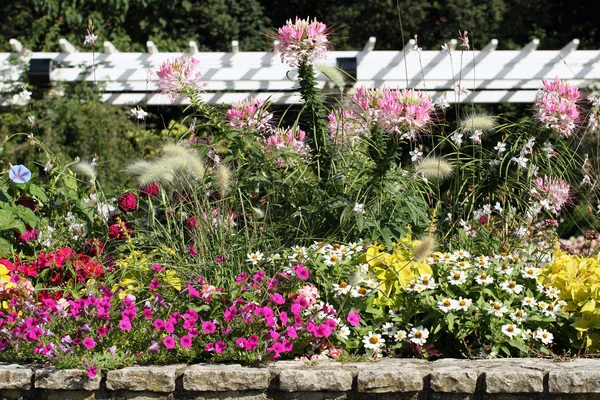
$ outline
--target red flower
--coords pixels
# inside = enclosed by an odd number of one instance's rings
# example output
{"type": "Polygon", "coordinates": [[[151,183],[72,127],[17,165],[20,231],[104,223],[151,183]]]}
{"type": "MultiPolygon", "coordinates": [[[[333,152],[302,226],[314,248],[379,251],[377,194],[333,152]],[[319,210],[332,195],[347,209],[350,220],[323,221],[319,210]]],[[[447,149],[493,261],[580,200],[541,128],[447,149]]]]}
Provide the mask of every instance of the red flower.
{"type": "Polygon", "coordinates": [[[84,250],[86,254],[93,257],[98,255],[102,253],[104,245],[99,239],[95,238],[89,238],[86,243],[84,250]]]}
{"type": "Polygon", "coordinates": [[[108,229],[108,234],[111,239],[122,239],[126,238],[127,235],[131,233],[132,229],[130,225],[127,223],[117,223],[110,225],[108,229]]]}
{"type": "Polygon", "coordinates": [[[195,217],[193,216],[189,218],[184,222],[189,230],[197,230],[198,228],[198,223],[195,217]]]}
{"type": "Polygon", "coordinates": [[[157,196],[160,190],[159,185],[156,183],[152,183],[152,184],[144,186],[140,191],[140,196],[143,197],[153,197],[157,196]]]}
{"type": "Polygon", "coordinates": [[[132,193],[128,193],[121,196],[120,195],[119,202],[119,209],[124,212],[129,212],[134,211],[136,210],[138,206],[137,199],[136,195],[132,193]]]}
{"type": "Polygon", "coordinates": [[[33,211],[34,211],[37,209],[37,205],[33,199],[22,197],[17,202],[17,204],[21,205],[30,209],[33,211]]]}
{"type": "Polygon", "coordinates": [[[20,241],[23,243],[27,243],[37,238],[38,234],[38,231],[32,228],[27,228],[24,232],[20,234],[16,232],[15,233],[15,237],[20,241]]]}

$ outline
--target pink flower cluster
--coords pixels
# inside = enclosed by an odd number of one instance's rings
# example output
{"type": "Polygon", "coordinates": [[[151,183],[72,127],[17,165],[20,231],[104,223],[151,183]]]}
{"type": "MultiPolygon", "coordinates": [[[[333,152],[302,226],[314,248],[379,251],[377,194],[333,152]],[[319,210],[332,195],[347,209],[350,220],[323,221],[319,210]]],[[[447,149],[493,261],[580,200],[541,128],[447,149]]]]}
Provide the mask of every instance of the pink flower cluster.
{"type": "Polygon", "coordinates": [[[273,128],[271,124],[271,120],[274,116],[264,106],[265,101],[261,99],[252,97],[247,101],[236,102],[232,104],[232,108],[227,111],[227,117],[231,126],[237,129],[253,132],[258,132],[263,134],[271,131],[273,128]]]}
{"type": "MultiPolygon", "coordinates": [[[[312,351],[333,350],[328,338],[336,332],[339,321],[336,310],[320,301],[316,286],[303,281],[311,275],[303,264],[297,264],[288,272],[281,272],[269,278],[262,270],[253,274],[243,273],[236,278],[237,289],[233,288],[231,293],[211,285],[202,277],[184,284],[189,297],[176,304],[167,304],[158,289],[169,285],[161,285],[163,267],[155,263],[152,268],[155,272],[151,278],[149,295],[141,294],[147,300],[141,301],[131,294],[122,293],[123,288],[115,288],[115,292],[101,285],[96,293],[77,298],[72,294],[60,294],[56,296],[35,296],[30,283],[18,283],[18,288],[24,295],[13,295],[8,302],[8,308],[0,311],[0,353],[17,351],[28,356],[32,362],[59,358],[63,355],[72,354],[87,357],[94,353],[109,353],[114,357],[118,343],[128,343],[129,347],[119,351],[147,359],[160,351],[162,359],[175,359],[180,352],[195,348],[196,353],[207,359],[218,356],[221,360],[237,357],[242,350],[248,358],[260,359],[264,357],[274,359],[306,350],[307,343],[312,351]]],[[[90,366],[83,362],[91,377],[97,373],[96,365],[90,366]]],[[[357,316],[353,315],[348,318],[353,323],[357,316]]]]}
{"type": "Polygon", "coordinates": [[[193,92],[197,92],[207,85],[199,80],[202,74],[197,70],[199,61],[192,57],[186,57],[183,53],[180,57],[165,61],[160,67],[156,74],[159,78],[158,85],[162,93],[169,96],[172,102],[181,96],[186,96],[193,92]]]}
{"type": "Polygon", "coordinates": [[[310,147],[305,143],[306,133],[297,127],[293,127],[286,130],[279,128],[275,130],[274,134],[266,138],[264,142],[264,150],[267,154],[275,157],[274,163],[280,167],[293,166],[298,160],[298,155],[300,159],[308,154],[310,147]],[[289,154],[293,157],[288,157],[289,154]]]}
{"type": "Polygon", "coordinates": [[[326,59],[328,42],[326,25],[316,20],[316,18],[311,22],[307,19],[299,19],[297,16],[295,22],[290,19],[283,27],[279,28],[277,37],[279,42],[277,49],[281,54],[281,59],[283,63],[287,63],[290,67],[295,67],[299,65],[303,62],[310,63],[316,59],[326,59]]]}
{"type": "Polygon", "coordinates": [[[565,182],[554,177],[544,176],[544,178],[538,178],[534,180],[535,187],[533,188],[531,193],[533,199],[539,200],[540,205],[545,209],[553,214],[558,215],[569,203],[571,198],[570,189],[570,185],[565,182]]]}
{"type": "Polygon", "coordinates": [[[393,135],[405,140],[416,140],[419,134],[424,133],[432,120],[433,103],[427,97],[425,93],[410,89],[392,89],[388,88],[368,89],[360,86],[353,98],[355,103],[353,108],[329,116],[329,127],[332,140],[336,143],[342,143],[344,138],[356,138],[366,135],[372,126],[376,125],[388,134],[393,135]]]}
{"type": "Polygon", "coordinates": [[[534,104],[537,109],[535,118],[542,123],[545,128],[553,130],[560,136],[564,138],[570,137],[573,133],[580,115],[577,105],[577,101],[580,95],[579,91],[576,86],[563,82],[558,77],[553,81],[542,79],[543,87],[536,96],[534,104]]]}

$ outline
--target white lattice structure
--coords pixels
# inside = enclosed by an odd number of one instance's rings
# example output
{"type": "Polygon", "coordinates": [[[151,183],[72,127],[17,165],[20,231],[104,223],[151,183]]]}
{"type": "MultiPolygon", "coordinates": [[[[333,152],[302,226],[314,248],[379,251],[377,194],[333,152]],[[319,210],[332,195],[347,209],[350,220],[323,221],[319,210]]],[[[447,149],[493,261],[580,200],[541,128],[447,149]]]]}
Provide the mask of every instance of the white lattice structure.
{"type": "MultiPolygon", "coordinates": [[[[427,91],[434,99],[446,93],[448,102],[477,102],[482,103],[531,102],[541,84],[541,79],[557,77],[571,81],[580,87],[587,86],[600,79],[600,51],[576,51],[579,41],[575,39],[560,50],[536,51],[539,41],[535,40],[519,51],[496,51],[498,40],[493,40],[481,50],[460,52],[456,47],[456,40],[450,41],[451,55],[435,50],[415,51],[413,39],[400,51],[374,51],[376,38],[372,37],[361,51],[330,51],[326,64],[335,66],[341,57],[355,62],[356,81],[345,89],[350,93],[356,86],[414,88],[427,91]],[[455,89],[458,83],[463,88],[472,92],[468,95],[456,93],[455,89]]],[[[105,87],[102,98],[105,103],[117,105],[132,104],[154,105],[171,104],[167,97],[157,93],[156,77],[153,73],[165,59],[176,57],[182,53],[162,53],[154,43],[147,42],[147,53],[121,53],[109,42],[104,43],[105,53],[78,52],[67,40],[61,39],[59,43],[62,51],[58,53],[28,53],[32,60],[52,59],[52,67],[49,77],[50,83],[81,81],[102,83],[105,87]]],[[[238,43],[234,40],[231,53],[200,53],[195,43],[191,41],[187,53],[199,59],[204,78],[208,85],[203,97],[210,104],[229,103],[253,96],[270,99],[275,102],[288,104],[300,102],[295,71],[282,63],[277,52],[240,52],[238,43]]],[[[22,58],[27,52],[19,42],[11,39],[12,53],[0,53],[0,90],[14,90],[22,70],[9,64],[10,59],[22,58]]],[[[331,91],[337,90],[322,74],[318,78],[321,87],[331,91]]]]}

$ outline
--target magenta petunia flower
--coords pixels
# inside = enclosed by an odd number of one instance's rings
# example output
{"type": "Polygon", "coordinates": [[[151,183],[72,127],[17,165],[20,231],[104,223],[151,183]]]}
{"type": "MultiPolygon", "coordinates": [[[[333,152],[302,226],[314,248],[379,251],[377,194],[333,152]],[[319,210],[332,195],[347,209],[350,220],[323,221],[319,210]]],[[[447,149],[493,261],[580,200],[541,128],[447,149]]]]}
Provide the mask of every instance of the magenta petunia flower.
{"type": "Polygon", "coordinates": [[[97,373],[97,367],[98,366],[94,365],[87,368],[86,371],[88,378],[92,378],[96,377],[97,373]]]}
{"type": "Polygon", "coordinates": [[[96,344],[94,339],[90,337],[85,337],[87,338],[84,338],[82,343],[83,345],[86,349],[91,349],[95,348],[96,344]]]}
{"type": "Polygon", "coordinates": [[[187,348],[191,348],[192,346],[192,339],[190,336],[186,335],[180,338],[180,343],[182,347],[187,348]]]}
{"type": "Polygon", "coordinates": [[[163,340],[163,342],[164,346],[168,349],[173,349],[175,346],[175,341],[173,337],[171,336],[166,336],[163,340]]]}
{"type": "Polygon", "coordinates": [[[132,328],[130,321],[127,319],[122,319],[119,323],[119,328],[123,331],[130,331],[132,328]]]}
{"type": "Polygon", "coordinates": [[[221,354],[224,353],[227,348],[227,344],[226,343],[222,341],[219,341],[215,343],[215,351],[217,354],[221,354]]]}
{"type": "Polygon", "coordinates": [[[161,319],[155,319],[153,324],[156,330],[161,330],[165,328],[165,322],[161,319]]]}
{"type": "Polygon", "coordinates": [[[216,328],[215,324],[211,321],[206,321],[202,323],[202,328],[205,334],[211,334],[215,332],[216,328]]]}
{"type": "Polygon", "coordinates": [[[347,317],[347,321],[350,325],[354,327],[359,325],[360,323],[360,314],[357,312],[351,312],[353,313],[349,313],[347,317]]]}

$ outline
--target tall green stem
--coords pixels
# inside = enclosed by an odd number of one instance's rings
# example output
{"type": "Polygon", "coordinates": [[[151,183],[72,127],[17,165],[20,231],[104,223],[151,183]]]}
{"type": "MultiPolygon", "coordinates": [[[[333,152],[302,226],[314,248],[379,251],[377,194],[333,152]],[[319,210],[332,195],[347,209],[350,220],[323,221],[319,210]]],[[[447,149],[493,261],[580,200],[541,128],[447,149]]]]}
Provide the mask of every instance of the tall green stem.
{"type": "Polygon", "coordinates": [[[330,149],[330,141],[326,121],[326,111],[321,92],[316,85],[315,72],[311,65],[304,60],[298,68],[301,96],[305,103],[305,107],[303,113],[303,121],[309,138],[308,143],[312,150],[316,163],[317,174],[324,183],[328,175],[331,164],[330,149]]]}

